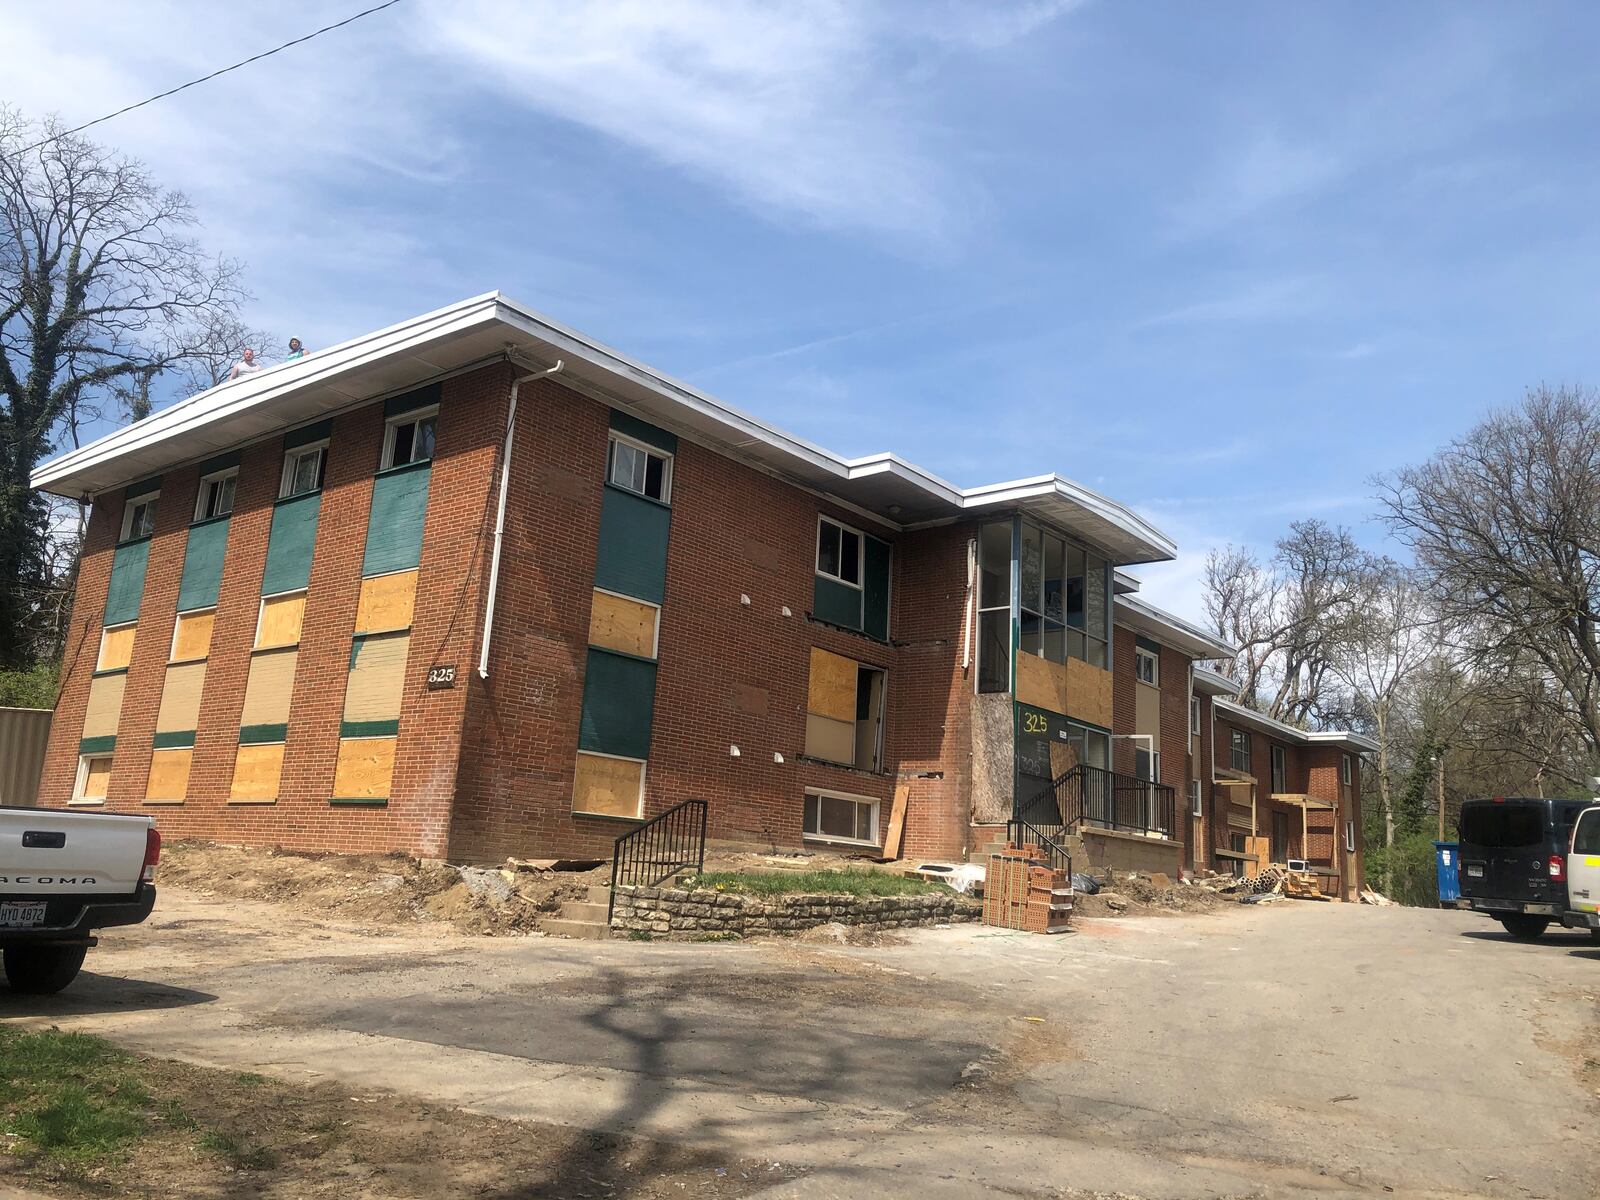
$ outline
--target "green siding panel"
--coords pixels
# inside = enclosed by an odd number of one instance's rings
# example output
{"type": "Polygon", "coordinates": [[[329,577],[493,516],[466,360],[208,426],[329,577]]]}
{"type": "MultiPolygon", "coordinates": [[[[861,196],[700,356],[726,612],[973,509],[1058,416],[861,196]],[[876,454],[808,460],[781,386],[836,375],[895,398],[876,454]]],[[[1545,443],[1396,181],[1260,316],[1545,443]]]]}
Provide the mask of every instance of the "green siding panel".
{"type": "Polygon", "coordinates": [[[192,748],[195,744],[195,730],[180,732],[176,731],[158,732],[153,737],[153,749],[192,748]]]}
{"type": "Polygon", "coordinates": [[[278,501],[274,508],[265,570],[262,585],[262,595],[269,595],[302,589],[308,584],[320,510],[321,493],[317,492],[278,501]]]}
{"type": "Polygon", "coordinates": [[[438,404],[442,397],[442,384],[436,383],[413,390],[402,395],[392,398],[385,402],[384,413],[386,420],[422,407],[438,404]]]}
{"type": "Polygon", "coordinates": [[[200,463],[196,470],[197,475],[201,477],[228,469],[237,467],[241,464],[242,455],[240,451],[234,451],[219,455],[200,463]]]}
{"type": "Polygon", "coordinates": [[[663,603],[671,510],[656,502],[608,485],[604,488],[595,581],[596,587],[657,604],[663,603]]]}
{"type": "Polygon", "coordinates": [[[103,754],[114,752],[116,740],[115,734],[97,737],[80,739],[80,755],[103,754]]]}
{"type": "Polygon", "coordinates": [[[331,434],[332,418],[298,428],[284,435],[284,450],[292,449],[329,438],[331,434]]]}
{"type": "Polygon", "coordinates": [[[124,490],[124,501],[133,500],[152,492],[159,490],[162,483],[162,475],[156,475],[129,485],[124,490]]]}
{"type": "Polygon", "coordinates": [[[114,625],[136,620],[139,614],[149,553],[149,539],[119,545],[115,551],[103,621],[104,625],[114,625]]]}
{"type": "Polygon", "coordinates": [[[181,612],[214,606],[217,602],[224,556],[231,518],[224,517],[192,526],[188,533],[177,610],[181,612]]]}
{"type": "Polygon", "coordinates": [[[677,452],[677,439],[676,435],[618,410],[611,410],[610,427],[619,433],[672,454],[677,452]]]}
{"type": "Polygon", "coordinates": [[[239,740],[241,744],[273,744],[286,742],[287,724],[247,725],[241,728],[239,740]]]}
{"type": "Polygon", "coordinates": [[[419,562],[432,465],[424,461],[384,473],[375,477],[362,572],[365,577],[419,566],[419,562]]]}
{"type": "Polygon", "coordinates": [[[821,575],[816,575],[814,589],[813,616],[819,620],[857,630],[862,629],[862,591],[821,575]]]}
{"type": "Polygon", "coordinates": [[[639,759],[647,759],[650,746],[657,667],[655,663],[591,648],[588,655],[580,727],[580,749],[639,759]]]}
{"type": "Polygon", "coordinates": [[[387,720],[341,721],[340,738],[367,738],[397,736],[399,723],[398,719],[387,720]]]}
{"type": "Polygon", "coordinates": [[[887,543],[866,535],[864,546],[865,572],[862,605],[862,631],[873,638],[887,642],[889,634],[889,615],[891,548],[887,543]]]}

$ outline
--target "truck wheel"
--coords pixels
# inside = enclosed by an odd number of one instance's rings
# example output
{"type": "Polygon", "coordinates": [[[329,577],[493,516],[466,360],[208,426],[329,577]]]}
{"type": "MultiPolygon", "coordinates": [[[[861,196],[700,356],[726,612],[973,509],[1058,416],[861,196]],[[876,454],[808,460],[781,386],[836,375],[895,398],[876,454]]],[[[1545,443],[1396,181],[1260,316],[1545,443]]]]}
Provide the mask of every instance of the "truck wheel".
{"type": "Polygon", "coordinates": [[[3,954],[4,973],[12,989],[23,994],[44,995],[57,993],[71,983],[78,973],[84,960],[87,947],[82,945],[19,945],[5,948],[3,954]]]}
{"type": "Polygon", "coordinates": [[[1600,944],[1600,928],[1590,928],[1588,932],[1591,943],[1600,944]]]}
{"type": "Polygon", "coordinates": [[[1515,938],[1522,941],[1535,941],[1543,935],[1550,923],[1549,918],[1526,914],[1518,914],[1498,918],[1507,931],[1515,938]]]}

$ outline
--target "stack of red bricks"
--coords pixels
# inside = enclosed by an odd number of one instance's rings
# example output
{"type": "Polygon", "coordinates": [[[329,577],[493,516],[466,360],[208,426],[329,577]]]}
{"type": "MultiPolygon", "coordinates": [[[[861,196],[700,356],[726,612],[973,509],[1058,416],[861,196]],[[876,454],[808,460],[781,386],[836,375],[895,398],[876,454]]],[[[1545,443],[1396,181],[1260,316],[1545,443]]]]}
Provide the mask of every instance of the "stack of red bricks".
{"type": "Polygon", "coordinates": [[[1034,844],[1017,845],[1009,842],[1004,851],[989,856],[986,875],[982,921],[987,925],[1035,933],[1058,933],[1066,931],[1073,905],[1071,883],[1066,872],[1053,869],[1034,844]]]}

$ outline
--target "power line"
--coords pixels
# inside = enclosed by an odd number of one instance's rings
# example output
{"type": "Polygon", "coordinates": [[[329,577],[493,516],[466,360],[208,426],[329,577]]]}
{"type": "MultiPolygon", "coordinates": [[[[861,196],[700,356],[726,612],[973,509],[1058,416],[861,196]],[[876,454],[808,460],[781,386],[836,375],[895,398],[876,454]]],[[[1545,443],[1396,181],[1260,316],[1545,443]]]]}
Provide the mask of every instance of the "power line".
{"type": "Polygon", "coordinates": [[[22,149],[18,154],[25,154],[112,119],[276,54],[397,4],[401,0],[387,0],[346,18],[241,61],[217,70],[73,128],[51,136],[22,149]]]}

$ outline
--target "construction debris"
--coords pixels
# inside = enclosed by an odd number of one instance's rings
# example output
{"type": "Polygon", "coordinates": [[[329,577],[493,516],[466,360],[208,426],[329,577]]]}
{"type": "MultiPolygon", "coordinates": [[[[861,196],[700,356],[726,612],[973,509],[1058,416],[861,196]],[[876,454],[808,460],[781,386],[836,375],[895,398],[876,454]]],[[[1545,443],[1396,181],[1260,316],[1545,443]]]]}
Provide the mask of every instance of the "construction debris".
{"type": "Polygon", "coordinates": [[[989,856],[984,888],[983,923],[992,926],[1038,933],[1066,932],[1073,907],[1073,888],[1066,872],[1054,869],[1033,844],[1017,845],[1009,842],[1004,851],[989,856]]]}
{"type": "Polygon", "coordinates": [[[1360,895],[1360,903],[1383,907],[1396,907],[1396,902],[1369,888],[1363,890],[1360,895]]]}

